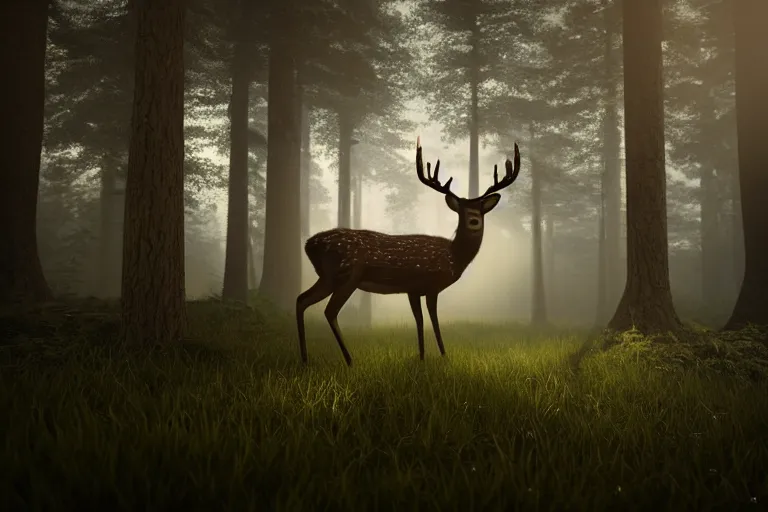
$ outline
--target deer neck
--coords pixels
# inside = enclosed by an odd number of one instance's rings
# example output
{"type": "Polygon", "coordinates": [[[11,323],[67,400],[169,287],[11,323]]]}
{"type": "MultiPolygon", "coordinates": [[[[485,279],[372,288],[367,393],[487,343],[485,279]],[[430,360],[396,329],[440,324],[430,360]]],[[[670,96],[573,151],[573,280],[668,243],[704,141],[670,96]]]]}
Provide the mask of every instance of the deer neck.
{"type": "Polygon", "coordinates": [[[463,272],[467,267],[471,263],[478,253],[483,239],[483,231],[477,232],[472,232],[460,225],[451,243],[451,251],[453,255],[455,264],[458,268],[459,272],[463,272]]]}

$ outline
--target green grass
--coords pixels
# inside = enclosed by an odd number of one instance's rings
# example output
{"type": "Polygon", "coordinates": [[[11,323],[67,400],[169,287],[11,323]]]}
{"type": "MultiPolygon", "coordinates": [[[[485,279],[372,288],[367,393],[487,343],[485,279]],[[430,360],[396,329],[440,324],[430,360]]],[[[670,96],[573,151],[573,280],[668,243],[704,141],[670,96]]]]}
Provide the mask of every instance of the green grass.
{"type": "Polygon", "coordinates": [[[575,373],[567,360],[584,342],[583,333],[562,331],[535,333],[521,326],[449,324],[443,326],[448,358],[440,358],[430,331],[427,336],[427,362],[418,362],[414,327],[344,330],[356,366],[347,369],[325,323],[308,324],[310,367],[301,367],[292,323],[267,308],[256,310],[203,302],[190,304],[190,331],[195,342],[146,353],[114,347],[118,322],[111,306],[98,303],[59,306],[23,316],[0,318],[8,342],[0,346],[0,499],[6,510],[70,510],[87,506],[105,510],[412,510],[424,511],[471,510],[762,510],[768,500],[768,386],[754,360],[733,356],[726,366],[705,363],[719,358],[714,337],[703,334],[702,350],[653,348],[636,337],[605,352],[590,352],[575,373]]]}

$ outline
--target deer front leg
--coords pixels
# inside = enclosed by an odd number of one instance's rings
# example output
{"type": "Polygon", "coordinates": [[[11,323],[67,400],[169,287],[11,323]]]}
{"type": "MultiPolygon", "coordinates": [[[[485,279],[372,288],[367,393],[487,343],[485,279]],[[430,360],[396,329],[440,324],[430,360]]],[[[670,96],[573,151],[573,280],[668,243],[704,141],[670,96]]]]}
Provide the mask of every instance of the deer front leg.
{"type": "Polygon", "coordinates": [[[301,359],[304,364],[308,364],[308,358],[306,346],[306,342],[304,316],[305,310],[310,306],[319,302],[327,297],[332,293],[332,289],[329,283],[321,277],[314,285],[297,297],[296,306],[296,316],[299,340],[299,344],[301,359]]]}
{"type": "Polygon", "coordinates": [[[420,360],[424,361],[425,355],[423,324],[423,315],[421,306],[420,295],[413,293],[408,294],[409,301],[416,323],[418,340],[420,360]]]}
{"type": "Polygon", "coordinates": [[[437,294],[426,295],[426,304],[433,328],[437,343],[441,356],[445,356],[445,351],[441,335],[437,311],[437,294]]]}
{"type": "Polygon", "coordinates": [[[343,306],[349,299],[359,284],[361,273],[361,269],[355,269],[350,277],[333,292],[325,310],[325,315],[348,366],[352,366],[352,359],[344,343],[338,326],[337,317],[339,312],[343,306]]]}

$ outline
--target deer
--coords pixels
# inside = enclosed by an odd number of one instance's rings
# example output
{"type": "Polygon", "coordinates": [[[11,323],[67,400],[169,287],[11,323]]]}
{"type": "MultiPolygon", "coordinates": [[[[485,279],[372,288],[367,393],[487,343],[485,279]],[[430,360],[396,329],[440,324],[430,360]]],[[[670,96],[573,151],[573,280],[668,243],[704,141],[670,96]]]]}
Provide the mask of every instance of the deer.
{"type": "Polygon", "coordinates": [[[459,197],[450,190],[452,176],[442,186],[438,177],[440,161],[436,162],[433,175],[429,161],[425,177],[420,136],[417,140],[416,161],[416,174],[422,184],[444,195],[447,207],[458,215],[458,225],[453,239],[423,234],[397,235],[362,229],[337,228],[317,233],[305,241],[305,252],[318,276],[317,282],[297,297],[296,310],[300,355],[304,365],[308,364],[304,315],[306,309],[330,296],[324,313],[347,365],[352,367],[352,358],[342,338],[337,319],[339,312],[356,289],[376,294],[407,294],[416,324],[420,361],[425,359],[424,327],[420,297],[424,297],[440,354],[446,356],[437,313],[437,300],[440,293],[459,280],[480,250],[484,229],[484,216],[496,207],[502,196],[497,192],[511,185],[520,173],[520,155],[518,145],[514,145],[514,164],[507,158],[505,162],[505,174],[500,182],[498,178],[498,166],[494,165],[494,183],[481,196],[469,199],[459,197]]]}

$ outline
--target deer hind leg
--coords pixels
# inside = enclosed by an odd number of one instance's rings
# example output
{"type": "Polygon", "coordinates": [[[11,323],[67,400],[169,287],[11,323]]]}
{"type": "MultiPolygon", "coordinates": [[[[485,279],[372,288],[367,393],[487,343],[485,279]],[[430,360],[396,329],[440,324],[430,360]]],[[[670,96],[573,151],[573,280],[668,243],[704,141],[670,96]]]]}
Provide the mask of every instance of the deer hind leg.
{"type": "Polygon", "coordinates": [[[426,305],[432,324],[437,343],[441,356],[445,356],[445,351],[439,325],[439,322],[437,312],[437,294],[430,294],[426,296],[426,305]]]}
{"type": "Polygon", "coordinates": [[[333,292],[331,284],[326,279],[320,278],[310,288],[299,295],[296,302],[296,316],[299,340],[300,355],[303,363],[307,365],[308,361],[305,332],[304,315],[305,311],[308,307],[321,301],[327,297],[333,292]]]}
{"type": "Polygon", "coordinates": [[[338,326],[337,317],[341,309],[351,296],[356,289],[362,276],[362,269],[354,269],[350,275],[334,290],[328,303],[325,310],[325,315],[348,366],[352,366],[352,359],[344,343],[338,326]]]}
{"type": "Polygon", "coordinates": [[[416,322],[420,361],[423,361],[425,357],[424,334],[423,327],[423,316],[420,297],[418,294],[410,293],[408,295],[409,302],[416,322]]]}

